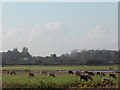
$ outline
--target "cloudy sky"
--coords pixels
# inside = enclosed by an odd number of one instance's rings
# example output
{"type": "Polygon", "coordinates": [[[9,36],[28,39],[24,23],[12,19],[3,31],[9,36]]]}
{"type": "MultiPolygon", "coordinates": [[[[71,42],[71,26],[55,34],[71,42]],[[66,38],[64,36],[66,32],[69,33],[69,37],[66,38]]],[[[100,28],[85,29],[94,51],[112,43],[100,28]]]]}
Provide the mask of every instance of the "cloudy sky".
{"type": "Polygon", "coordinates": [[[72,2],[45,2],[47,3],[39,2],[20,2],[16,3],[12,2],[10,3],[3,3],[2,10],[3,25],[2,26],[3,29],[2,34],[2,51],[12,50],[12,49],[16,47],[20,50],[25,46],[28,47],[31,54],[34,55],[46,56],[55,53],[58,55],[60,55],[64,53],[70,53],[71,50],[77,49],[80,51],[84,49],[117,49],[118,47],[118,7],[118,3],[116,2],[83,2],[74,3],[72,2]]]}

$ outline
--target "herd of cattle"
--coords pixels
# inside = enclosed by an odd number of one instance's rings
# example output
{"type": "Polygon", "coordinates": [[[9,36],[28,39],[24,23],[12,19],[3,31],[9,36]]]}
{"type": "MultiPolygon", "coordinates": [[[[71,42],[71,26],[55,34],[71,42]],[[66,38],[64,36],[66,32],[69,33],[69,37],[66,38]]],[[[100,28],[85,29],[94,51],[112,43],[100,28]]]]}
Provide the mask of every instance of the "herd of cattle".
{"type": "MultiPolygon", "coordinates": [[[[91,82],[93,80],[91,76],[95,76],[95,73],[86,71],[83,72],[88,74],[86,75],[82,75],[81,72],[77,71],[76,70],[76,75],[80,77],[80,82],[82,79],[85,80],[87,82],[90,78],[91,82]]],[[[110,73],[109,76],[109,78],[112,78],[110,77],[117,79],[116,75],[114,73],[110,73]]],[[[105,73],[101,72],[96,72],[97,77],[98,75],[102,76],[106,76],[105,73]]],[[[69,74],[73,74],[73,72],[72,71],[68,71],[69,74]]],[[[105,80],[110,80],[106,78],[105,78],[102,79],[105,80]]]]}
{"type": "MultiPolygon", "coordinates": [[[[97,73],[85,71],[83,73],[79,71],[76,71],[75,74],[76,75],[80,77],[80,81],[83,80],[85,80],[87,82],[89,80],[93,81],[91,80],[93,80],[92,76],[96,76],[94,75],[101,76],[106,76],[106,74],[102,72],[95,72],[97,73]]],[[[46,71],[42,71],[41,74],[48,74],[48,76],[56,77],[57,76],[53,73],[47,73],[46,71]]],[[[117,79],[116,74],[114,73],[109,73],[109,78],[112,78],[117,79]]],[[[13,70],[11,71],[6,70],[7,75],[8,74],[12,74],[10,75],[15,74],[16,74],[16,71],[13,70]]],[[[29,72],[28,75],[28,77],[35,77],[35,74],[31,72],[29,72]]],[[[74,72],[72,71],[68,71],[68,74],[72,74],[73,76],[74,72]]],[[[107,78],[103,78],[103,80],[110,80],[107,78]]]]}

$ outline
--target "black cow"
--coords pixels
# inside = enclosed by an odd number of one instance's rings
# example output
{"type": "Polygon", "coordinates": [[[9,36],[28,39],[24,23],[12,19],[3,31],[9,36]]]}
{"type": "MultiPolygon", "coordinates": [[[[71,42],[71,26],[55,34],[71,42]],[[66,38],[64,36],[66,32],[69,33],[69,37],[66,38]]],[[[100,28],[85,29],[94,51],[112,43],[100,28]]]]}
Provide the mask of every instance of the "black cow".
{"type": "Polygon", "coordinates": [[[43,74],[48,74],[44,71],[40,72],[43,74]]]}
{"type": "Polygon", "coordinates": [[[94,73],[92,72],[88,72],[88,75],[90,75],[94,76],[94,73]]]}
{"type": "Polygon", "coordinates": [[[81,75],[81,72],[77,71],[76,70],[76,75],[79,76],[81,75]]]}
{"type": "Polygon", "coordinates": [[[34,77],[36,76],[32,73],[30,73],[29,72],[28,77],[34,77]]]}
{"type": "Polygon", "coordinates": [[[7,72],[7,74],[11,73],[8,71],[10,70],[5,71],[7,72]]]}
{"type": "Polygon", "coordinates": [[[101,73],[99,72],[97,72],[97,75],[101,75],[101,73]]]}
{"type": "Polygon", "coordinates": [[[8,73],[12,74],[16,74],[16,72],[15,71],[11,71],[8,73]]]}
{"type": "Polygon", "coordinates": [[[109,79],[111,77],[117,79],[116,75],[114,74],[109,74],[109,79]]]}
{"type": "Polygon", "coordinates": [[[80,82],[82,79],[85,80],[87,82],[90,78],[91,82],[93,80],[91,76],[89,75],[80,75],[80,82]]]}
{"type": "Polygon", "coordinates": [[[68,74],[73,74],[73,71],[68,71],[68,74]]]}
{"type": "Polygon", "coordinates": [[[117,70],[116,73],[120,74],[119,70],[118,72],[117,70]]]}
{"type": "Polygon", "coordinates": [[[84,71],[84,73],[88,73],[88,71],[84,71]]]}
{"type": "Polygon", "coordinates": [[[48,77],[49,76],[55,77],[55,74],[51,73],[48,73],[48,77]]]}
{"type": "Polygon", "coordinates": [[[105,73],[101,72],[97,72],[97,75],[104,76],[105,76],[105,73]]]}

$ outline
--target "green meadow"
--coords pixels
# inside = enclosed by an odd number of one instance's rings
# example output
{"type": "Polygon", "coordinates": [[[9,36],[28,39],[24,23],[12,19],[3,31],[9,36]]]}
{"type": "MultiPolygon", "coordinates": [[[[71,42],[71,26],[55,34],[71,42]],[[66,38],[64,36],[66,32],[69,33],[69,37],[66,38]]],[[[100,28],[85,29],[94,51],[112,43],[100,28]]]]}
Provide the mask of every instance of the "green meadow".
{"type": "MultiPolygon", "coordinates": [[[[75,73],[72,75],[70,75],[66,72],[58,72],[60,73],[55,72],[53,73],[57,76],[55,78],[47,75],[48,74],[42,74],[39,72],[33,72],[36,70],[42,71],[43,70],[51,70],[46,73],[51,72],[52,72],[52,70],[109,70],[107,69],[110,67],[114,68],[111,70],[118,70],[118,66],[116,65],[110,66],[37,66],[33,65],[29,66],[23,66],[17,65],[19,66],[5,66],[1,67],[3,71],[4,70],[30,70],[34,73],[35,77],[36,78],[32,77],[28,78],[28,73],[30,72],[15,72],[18,74],[12,74],[14,75],[8,74],[5,72],[3,72],[1,76],[2,76],[2,88],[118,88],[118,87],[120,84],[119,80],[118,82],[118,77],[120,77],[120,74],[116,73],[117,79],[111,78],[109,78],[109,73],[104,73],[107,75],[105,76],[96,76],[98,75],[92,76],[93,80],[91,81],[90,79],[88,82],[84,81],[85,80],[80,81],[80,77],[76,76],[75,73]],[[111,81],[107,81],[103,82],[102,79],[103,78],[107,78],[111,81]]],[[[82,74],[84,74],[83,72],[82,74]]]]}
{"type": "Polygon", "coordinates": [[[111,70],[118,70],[118,66],[117,65],[113,65],[99,66],[90,66],[86,65],[74,66],[69,65],[63,66],[47,66],[33,65],[24,65],[20,66],[22,65],[19,65],[15,66],[4,66],[3,65],[2,70],[108,70],[109,66],[110,67],[114,68],[111,70]]]}
{"type": "MultiPolygon", "coordinates": [[[[27,74],[25,75],[3,75],[2,80],[3,86],[1,87],[6,88],[93,88],[97,87],[95,88],[99,87],[98,88],[102,87],[107,88],[117,88],[119,83],[117,79],[111,78],[110,78],[110,82],[102,82],[102,78],[104,78],[100,76],[95,76],[91,77],[93,78],[93,81],[89,80],[90,81],[86,82],[83,80],[80,81],[80,78],[78,76],[74,75],[56,75],[55,79],[54,77],[52,77],[45,75],[36,75],[34,79],[34,77],[28,78],[27,74]]],[[[108,76],[104,76],[107,78],[109,78],[108,76]]],[[[117,77],[118,79],[118,74],[117,77]]]]}

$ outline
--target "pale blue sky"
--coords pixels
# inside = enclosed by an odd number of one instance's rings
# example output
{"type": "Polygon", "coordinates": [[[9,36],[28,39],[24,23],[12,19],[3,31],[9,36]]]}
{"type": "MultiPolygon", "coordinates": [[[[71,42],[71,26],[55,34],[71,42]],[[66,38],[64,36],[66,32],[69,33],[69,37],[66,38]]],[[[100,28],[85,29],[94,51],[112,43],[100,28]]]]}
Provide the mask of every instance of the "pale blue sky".
{"type": "MultiPolygon", "coordinates": [[[[85,35],[89,34],[89,32],[94,32],[94,29],[101,30],[105,29],[105,30],[102,35],[101,33],[101,37],[104,33],[106,38],[106,36],[105,31],[110,30],[111,32],[115,32],[115,34],[111,37],[114,37],[118,34],[116,33],[118,26],[118,3],[116,2],[84,2],[86,3],[81,2],[77,3],[78,2],[72,3],[74,2],[61,2],[57,3],[53,2],[48,3],[50,2],[45,3],[41,2],[34,2],[36,3],[31,2],[21,3],[23,2],[16,3],[10,2],[12,3],[3,3],[3,14],[2,12],[3,18],[3,37],[9,35],[13,34],[14,36],[13,32],[22,33],[19,37],[19,33],[16,37],[13,38],[21,38],[18,40],[9,40],[9,42],[14,43],[14,45],[7,46],[4,46],[3,50],[11,49],[15,47],[21,48],[23,46],[27,46],[32,49],[31,50],[32,53],[36,55],[48,55],[52,53],[56,53],[59,55],[63,53],[71,52],[69,51],[72,49],[80,49],[78,50],[91,48],[96,49],[96,48],[105,49],[117,49],[117,45],[113,46],[112,44],[116,42],[112,41],[110,46],[109,48],[110,43],[108,39],[108,42],[108,43],[101,45],[102,46],[96,44],[95,46],[91,44],[90,48],[89,46],[83,47],[85,43],[86,44],[90,45],[90,40],[85,42],[84,44],[79,43],[77,42],[84,42],[80,40],[82,39],[80,38],[84,38],[85,35]],[[43,34],[38,35],[38,41],[37,39],[35,43],[39,45],[33,45],[35,44],[29,45],[26,41],[28,40],[22,39],[21,39],[22,35],[26,33],[31,32],[35,31],[35,30],[43,34]],[[46,39],[44,38],[47,37],[47,44],[49,45],[43,44],[43,43],[39,38],[43,38],[42,40],[46,39]],[[50,32],[49,33],[49,29],[53,29],[57,30],[55,29],[60,29],[59,32],[53,31],[55,32],[50,32]],[[43,52],[32,50],[33,49],[38,48],[40,45],[43,47],[38,49],[42,51],[43,52]],[[64,42],[64,45],[60,47],[59,44],[64,42]],[[40,49],[47,48],[47,50],[45,51],[40,49]],[[46,31],[46,25],[48,25],[47,30],[48,28],[48,31],[46,31]],[[55,40],[57,44],[52,44],[55,40]],[[52,26],[57,25],[56,28],[52,28],[54,27],[52,26]],[[66,40],[68,41],[69,40],[71,42],[66,43],[66,40]],[[13,42],[11,41],[20,41],[18,42],[13,42]],[[20,40],[26,40],[24,42],[20,40]],[[50,52],[47,52],[49,48],[50,52]],[[37,42],[41,42],[42,43],[37,43],[37,42]],[[33,29],[34,27],[33,31],[30,29],[33,29]],[[66,45],[70,45],[69,47],[66,45]],[[55,49],[52,48],[55,47],[55,49]],[[17,30],[19,31],[14,31],[17,30]],[[57,40],[54,39],[56,38],[57,40]],[[74,43],[75,45],[72,44],[74,43]]],[[[7,39],[5,39],[6,42],[3,41],[3,45],[7,43],[7,39]]],[[[31,40],[33,39],[34,41],[33,37],[31,40]]]]}
{"type": "Polygon", "coordinates": [[[14,28],[23,28],[30,27],[30,25],[39,24],[45,24],[50,22],[59,21],[64,23],[69,26],[74,26],[71,28],[75,28],[79,29],[83,28],[83,30],[86,26],[86,25],[90,28],[94,27],[96,25],[105,25],[106,27],[115,28],[117,24],[117,22],[116,22],[118,18],[117,17],[117,2],[113,3],[114,2],[104,2],[98,3],[100,2],[92,3],[94,2],[81,3],[83,2],[75,3],[54,3],[53,2],[47,3],[40,3],[42,2],[36,3],[38,2],[32,3],[28,2],[26,3],[22,3],[18,2],[20,3],[3,3],[3,22],[5,22],[6,26],[7,29],[14,28]]]}

